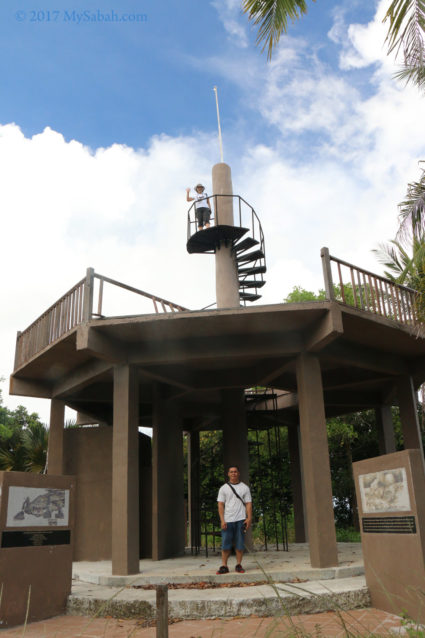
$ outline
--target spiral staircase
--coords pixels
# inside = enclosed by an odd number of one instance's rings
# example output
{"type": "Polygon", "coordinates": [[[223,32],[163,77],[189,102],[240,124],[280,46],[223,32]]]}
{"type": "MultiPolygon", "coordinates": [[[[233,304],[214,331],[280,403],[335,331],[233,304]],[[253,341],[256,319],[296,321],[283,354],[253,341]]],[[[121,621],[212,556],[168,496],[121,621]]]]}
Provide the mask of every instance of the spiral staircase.
{"type": "Polygon", "coordinates": [[[264,236],[259,218],[252,207],[242,198],[237,195],[213,195],[208,198],[214,200],[214,207],[215,215],[210,222],[216,224],[204,230],[197,230],[195,215],[195,202],[188,211],[188,227],[187,250],[189,254],[200,253],[214,254],[221,244],[231,245],[237,267],[240,298],[244,305],[248,302],[253,302],[261,298],[259,291],[266,283],[263,277],[267,270],[266,265],[264,236]],[[232,226],[221,224],[218,215],[220,198],[233,198],[235,225],[232,226]]]}

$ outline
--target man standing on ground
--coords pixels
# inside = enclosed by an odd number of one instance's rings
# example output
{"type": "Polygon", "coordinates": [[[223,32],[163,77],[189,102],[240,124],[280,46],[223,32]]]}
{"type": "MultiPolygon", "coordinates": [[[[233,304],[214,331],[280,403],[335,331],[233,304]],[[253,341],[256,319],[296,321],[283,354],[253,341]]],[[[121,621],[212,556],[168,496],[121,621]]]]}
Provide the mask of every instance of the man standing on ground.
{"type": "Polygon", "coordinates": [[[252,516],[252,500],[249,487],[244,483],[240,481],[240,472],[238,466],[232,466],[228,468],[228,474],[229,482],[224,484],[219,491],[217,499],[222,532],[222,564],[216,574],[225,574],[229,572],[227,563],[233,544],[235,547],[237,562],[235,571],[241,573],[245,571],[242,566],[242,558],[245,545],[244,540],[244,535],[247,529],[251,526],[252,516]]]}

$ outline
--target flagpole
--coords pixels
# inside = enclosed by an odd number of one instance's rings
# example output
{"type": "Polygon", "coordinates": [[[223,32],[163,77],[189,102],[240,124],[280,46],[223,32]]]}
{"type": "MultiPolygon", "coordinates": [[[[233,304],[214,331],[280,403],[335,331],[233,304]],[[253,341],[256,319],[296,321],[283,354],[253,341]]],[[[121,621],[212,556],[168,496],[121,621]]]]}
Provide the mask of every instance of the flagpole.
{"type": "Polygon", "coordinates": [[[217,112],[218,130],[219,143],[220,151],[220,155],[221,163],[223,163],[223,152],[222,137],[220,121],[218,98],[217,87],[215,86],[214,85],[213,89],[215,93],[216,105],[217,112]]]}

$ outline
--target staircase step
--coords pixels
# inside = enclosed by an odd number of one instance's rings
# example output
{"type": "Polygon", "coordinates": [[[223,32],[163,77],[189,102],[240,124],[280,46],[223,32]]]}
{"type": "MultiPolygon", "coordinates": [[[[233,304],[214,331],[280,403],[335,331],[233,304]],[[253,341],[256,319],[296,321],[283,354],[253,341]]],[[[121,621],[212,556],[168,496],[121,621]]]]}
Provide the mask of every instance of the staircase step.
{"type": "Polygon", "coordinates": [[[262,297],[260,295],[252,293],[244,292],[240,292],[240,298],[244,300],[253,302],[262,297]]]}
{"type": "Polygon", "coordinates": [[[265,273],[267,269],[265,265],[261,266],[257,266],[249,267],[241,268],[243,267],[238,267],[238,272],[239,276],[242,275],[252,275],[261,274],[265,273]]]}
{"type": "Polygon", "coordinates": [[[237,262],[249,262],[256,261],[260,259],[264,259],[265,256],[263,251],[259,249],[255,251],[252,251],[254,252],[244,254],[238,257],[237,258],[237,262]]]}
{"type": "Polygon", "coordinates": [[[250,280],[246,279],[244,280],[239,280],[239,286],[242,288],[259,288],[265,285],[266,282],[263,280],[250,280]]]}
{"type": "Polygon", "coordinates": [[[239,253],[249,249],[259,244],[259,241],[251,237],[247,237],[241,241],[236,244],[235,243],[234,249],[236,253],[239,253]]]}

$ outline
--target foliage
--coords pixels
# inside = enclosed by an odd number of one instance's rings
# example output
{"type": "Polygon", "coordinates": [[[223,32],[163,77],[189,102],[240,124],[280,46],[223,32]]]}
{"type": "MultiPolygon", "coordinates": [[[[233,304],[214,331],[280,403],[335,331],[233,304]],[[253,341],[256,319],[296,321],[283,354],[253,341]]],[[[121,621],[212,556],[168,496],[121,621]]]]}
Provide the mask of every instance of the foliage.
{"type": "Polygon", "coordinates": [[[412,233],[418,239],[422,239],[425,228],[425,169],[421,169],[422,173],[418,181],[414,181],[408,184],[406,198],[399,205],[399,211],[400,226],[398,235],[403,238],[409,237],[412,233]]]}
{"type": "Polygon", "coordinates": [[[424,43],[425,21],[425,0],[393,0],[386,13],[384,21],[389,21],[388,33],[386,39],[388,46],[388,53],[402,51],[404,64],[402,70],[396,74],[398,78],[413,82],[422,90],[425,86],[425,47],[424,43]]]}
{"type": "MultiPolygon", "coordinates": [[[[284,298],[284,303],[296,303],[312,301],[326,301],[326,294],[325,290],[321,289],[316,293],[304,289],[300,286],[295,286],[291,292],[284,298]]],[[[349,284],[337,285],[333,285],[335,299],[338,301],[342,301],[347,304],[354,306],[354,295],[352,286],[350,282],[349,284]]]]}
{"type": "Polygon", "coordinates": [[[305,0],[243,0],[242,8],[248,15],[249,20],[251,20],[255,26],[259,25],[257,40],[257,44],[263,43],[262,52],[267,46],[267,51],[268,59],[271,59],[273,50],[278,43],[283,32],[287,34],[288,24],[288,20],[294,21],[299,18],[307,12],[307,4],[305,0]]]}
{"type": "Polygon", "coordinates": [[[38,414],[28,412],[24,406],[19,406],[14,410],[10,410],[2,405],[2,398],[0,392],[0,470],[9,471],[26,471],[38,473],[42,473],[46,465],[48,429],[39,419],[38,414]]]}
{"type": "Polygon", "coordinates": [[[388,243],[381,244],[375,252],[379,261],[386,267],[385,276],[395,282],[401,284],[411,287],[419,293],[416,297],[415,302],[417,313],[420,320],[425,324],[425,238],[422,230],[406,239],[393,240],[388,243]]]}
{"type": "Polygon", "coordinates": [[[297,303],[302,302],[313,301],[326,300],[326,293],[323,289],[316,293],[304,289],[300,286],[295,286],[292,290],[284,299],[284,303],[297,303]]]}

